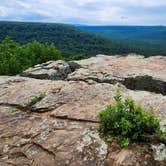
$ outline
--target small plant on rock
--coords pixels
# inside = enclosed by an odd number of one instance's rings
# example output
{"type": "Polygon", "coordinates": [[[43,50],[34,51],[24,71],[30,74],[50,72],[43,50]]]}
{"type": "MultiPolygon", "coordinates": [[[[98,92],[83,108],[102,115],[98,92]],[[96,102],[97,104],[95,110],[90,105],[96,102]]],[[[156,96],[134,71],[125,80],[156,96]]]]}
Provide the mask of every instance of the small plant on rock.
{"type": "Polygon", "coordinates": [[[135,103],[133,99],[128,97],[123,102],[122,100],[122,96],[119,90],[118,89],[114,97],[115,101],[115,103],[109,106],[99,114],[100,123],[100,127],[99,129],[102,134],[106,137],[107,141],[113,141],[114,139],[118,140],[119,143],[121,147],[125,147],[129,145],[131,143],[129,142],[140,141],[147,141],[147,138],[152,138],[148,136],[156,135],[160,130],[160,126],[159,121],[152,113],[152,111],[148,110],[144,110],[141,106],[135,103]]]}
{"type": "Polygon", "coordinates": [[[19,111],[20,110],[15,108],[11,110],[11,113],[15,113],[19,111]]]}
{"type": "Polygon", "coordinates": [[[31,107],[36,104],[36,103],[40,101],[46,96],[45,93],[42,93],[38,96],[36,96],[31,99],[27,104],[28,107],[31,107]]]}

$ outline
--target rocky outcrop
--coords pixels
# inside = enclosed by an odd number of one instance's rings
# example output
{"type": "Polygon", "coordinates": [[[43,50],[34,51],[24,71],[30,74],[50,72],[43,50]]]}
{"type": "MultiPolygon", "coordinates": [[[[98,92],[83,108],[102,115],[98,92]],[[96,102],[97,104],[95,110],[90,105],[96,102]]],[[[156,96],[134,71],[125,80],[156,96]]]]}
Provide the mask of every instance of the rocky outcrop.
{"type": "Polygon", "coordinates": [[[98,55],[97,57],[93,57],[89,59],[79,61],[78,63],[83,66],[83,67],[68,75],[68,80],[93,80],[100,83],[109,83],[114,84],[118,82],[123,84],[124,85],[128,88],[134,90],[145,90],[164,94],[162,95],[166,95],[166,75],[165,77],[166,69],[166,58],[164,57],[159,56],[147,58],[145,58],[142,56],[133,55],[125,56],[108,56],[98,55]]]}
{"type": "Polygon", "coordinates": [[[50,61],[41,65],[37,65],[33,68],[31,68],[22,73],[21,76],[30,77],[40,79],[63,80],[85,81],[92,80],[101,83],[107,83],[114,84],[118,82],[121,83],[130,89],[137,90],[145,90],[163,94],[164,96],[166,93],[166,80],[165,76],[166,68],[166,58],[160,56],[145,58],[143,56],[133,55],[132,54],[127,56],[110,56],[100,55],[87,59],[79,61],[66,62],[62,61],[50,61]]]}
{"type": "Polygon", "coordinates": [[[118,166],[153,165],[165,165],[165,145],[132,144],[129,148],[122,149],[114,142],[110,145],[102,138],[98,132],[98,113],[108,105],[112,103],[114,92],[118,85],[122,93],[123,97],[132,96],[135,100],[146,108],[150,106],[154,108],[155,113],[160,119],[164,130],[166,123],[166,98],[165,94],[166,66],[166,58],[160,57],[143,58],[142,56],[130,56],[125,57],[117,56],[113,57],[105,56],[101,56],[95,57],[85,60],[71,62],[55,61],[51,61],[44,64],[38,65],[33,68],[29,69],[19,76],[12,77],[4,76],[0,76],[0,165],[4,166],[9,165],[41,165],[45,166],[64,165],[86,165],[91,166],[100,165],[118,166]],[[30,108],[28,105],[34,98],[39,96],[44,93],[43,99],[37,100],[30,108]],[[162,158],[158,156],[162,153],[162,158]]]}
{"type": "Polygon", "coordinates": [[[38,79],[42,79],[59,80],[63,80],[67,78],[68,74],[72,73],[73,72],[77,69],[81,67],[80,65],[74,62],[69,62],[67,63],[61,60],[57,60],[59,61],[49,61],[45,63],[36,65],[32,68],[30,68],[21,74],[21,76],[34,78],[38,79]]]}

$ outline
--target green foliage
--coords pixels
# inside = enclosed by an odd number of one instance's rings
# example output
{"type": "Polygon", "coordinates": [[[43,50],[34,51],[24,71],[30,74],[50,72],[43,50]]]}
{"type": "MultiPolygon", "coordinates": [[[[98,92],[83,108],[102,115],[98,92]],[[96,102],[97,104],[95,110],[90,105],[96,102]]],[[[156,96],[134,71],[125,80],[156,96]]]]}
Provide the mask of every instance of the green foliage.
{"type": "Polygon", "coordinates": [[[2,41],[7,35],[9,36],[14,40],[21,44],[24,44],[28,42],[32,42],[36,40],[42,43],[54,43],[58,50],[60,50],[63,56],[67,58],[70,56],[77,55],[82,55],[88,57],[90,57],[99,54],[105,54],[109,55],[120,54],[124,54],[133,52],[140,53],[144,53],[144,49],[143,51],[141,47],[132,46],[134,45],[132,43],[128,44],[124,44],[123,42],[119,42],[111,40],[111,39],[100,36],[93,33],[88,32],[81,30],[78,28],[74,26],[64,24],[48,23],[40,23],[8,22],[0,22],[0,41],[2,41]]]}
{"type": "Polygon", "coordinates": [[[125,137],[121,137],[120,142],[120,146],[123,147],[127,147],[130,143],[130,139],[125,137]]]}
{"type": "Polygon", "coordinates": [[[150,110],[144,110],[140,105],[136,104],[132,98],[127,98],[123,101],[122,102],[122,97],[120,92],[118,89],[114,97],[114,98],[116,102],[114,104],[110,105],[104,110],[99,114],[100,122],[100,132],[104,134],[106,137],[108,141],[112,141],[115,137],[119,142],[120,146],[123,147],[128,146],[130,142],[135,141],[143,141],[145,135],[152,135],[157,134],[160,129],[159,120],[154,116],[150,110]]]}
{"type": "Polygon", "coordinates": [[[11,113],[15,113],[19,111],[19,109],[15,109],[17,108],[13,109],[12,108],[11,113]]]}
{"type": "Polygon", "coordinates": [[[64,59],[67,61],[69,61],[78,60],[85,59],[86,57],[80,54],[81,55],[68,56],[70,57],[64,59]]]}
{"type": "Polygon", "coordinates": [[[20,104],[19,104],[14,107],[18,110],[23,110],[24,108],[24,106],[20,104]]]}
{"type": "Polygon", "coordinates": [[[0,75],[13,75],[17,74],[30,67],[37,64],[45,62],[49,60],[55,60],[62,59],[62,58],[59,51],[55,48],[54,44],[43,44],[39,42],[35,41],[22,45],[19,44],[15,42],[8,37],[6,37],[0,44],[0,75]]]}
{"type": "MultiPolygon", "coordinates": [[[[158,138],[163,140],[166,140],[166,132],[161,130],[160,129],[157,133],[158,138]]],[[[165,141],[165,142],[166,142],[166,141],[165,141]]]]}
{"type": "Polygon", "coordinates": [[[38,96],[36,96],[31,99],[26,105],[27,107],[31,107],[36,104],[36,103],[40,101],[45,97],[45,93],[42,93],[38,96]]]}
{"type": "MultiPolygon", "coordinates": [[[[130,45],[134,45],[133,44],[139,48],[140,48],[139,53],[140,53],[147,56],[158,55],[166,55],[165,43],[166,41],[166,27],[164,26],[78,26],[80,29],[100,35],[115,40],[127,43],[130,45]]],[[[137,48],[136,51],[138,51],[137,48]]]]}

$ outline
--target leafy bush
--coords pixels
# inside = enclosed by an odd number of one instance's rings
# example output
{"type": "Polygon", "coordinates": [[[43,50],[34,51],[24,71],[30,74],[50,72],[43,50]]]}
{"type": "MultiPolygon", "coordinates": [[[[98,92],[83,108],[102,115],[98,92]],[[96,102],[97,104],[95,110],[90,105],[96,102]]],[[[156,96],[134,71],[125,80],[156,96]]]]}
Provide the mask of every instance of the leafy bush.
{"type": "Polygon", "coordinates": [[[128,97],[123,101],[122,102],[122,97],[120,92],[118,89],[114,97],[114,98],[116,102],[113,104],[109,106],[99,114],[100,122],[100,127],[99,129],[101,133],[103,133],[108,141],[111,141],[116,138],[118,141],[121,147],[123,147],[128,146],[130,142],[135,141],[145,141],[146,136],[157,134],[159,130],[160,132],[160,127],[159,120],[152,114],[151,109],[147,110],[145,110],[139,105],[135,103],[133,99],[128,97]]]}

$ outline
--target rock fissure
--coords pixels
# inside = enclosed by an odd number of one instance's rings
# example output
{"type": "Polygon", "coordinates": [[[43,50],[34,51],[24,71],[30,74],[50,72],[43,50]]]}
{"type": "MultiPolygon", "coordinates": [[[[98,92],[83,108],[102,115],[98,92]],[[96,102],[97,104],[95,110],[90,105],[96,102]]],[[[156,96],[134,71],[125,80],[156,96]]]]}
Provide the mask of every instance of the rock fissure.
{"type": "Polygon", "coordinates": [[[166,82],[165,82],[161,80],[153,79],[153,77],[152,76],[144,75],[145,76],[141,76],[129,77],[125,78],[123,82],[122,82],[128,89],[135,90],[144,90],[157,93],[161,93],[162,95],[166,95],[166,82]]]}
{"type": "Polygon", "coordinates": [[[93,81],[97,83],[105,83],[112,84],[114,85],[118,83],[123,85],[127,88],[133,90],[142,90],[157,93],[161,93],[162,95],[166,95],[166,82],[160,80],[154,79],[150,76],[146,75],[143,76],[137,76],[122,78],[117,77],[117,79],[113,76],[114,78],[107,78],[102,79],[94,77],[91,76],[91,77],[88,76],[87,78],[83,79],[80,78],[68,79],[68,81],[83,81],[89,84],[90,84],[94,83],[90,81],[93,81]]]}
{"type": "Polygon", "coordinates": [[[47,148],[46,148],[39,143],[38,143],[34,141],[32,142],[31,143],[31,144],[36,146],[40,148],[44,151],[51,155],[55,158],[56,154],[52,151],[47,148]]]}
{"type": "Polygon", "coordinates": [[[90,120],[86,119],[73,118],[66,115],[61,115],[63,116],[59,115],[51,115],[51,116],[56,118],[59,119],[67,120],[71,121],[82,122],[97,123],[98,125],[99,121],[97,120],[96,120],[88,119],[90,120]]]}
{"type": "Polygon", "coordinates": [[[4,106],[17,108],[17,109],[21,110],[27,108],[19,104],[10,103],[2,102],[1,104],[0,102],[0,106],[4,106]]]}

